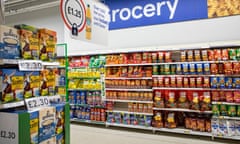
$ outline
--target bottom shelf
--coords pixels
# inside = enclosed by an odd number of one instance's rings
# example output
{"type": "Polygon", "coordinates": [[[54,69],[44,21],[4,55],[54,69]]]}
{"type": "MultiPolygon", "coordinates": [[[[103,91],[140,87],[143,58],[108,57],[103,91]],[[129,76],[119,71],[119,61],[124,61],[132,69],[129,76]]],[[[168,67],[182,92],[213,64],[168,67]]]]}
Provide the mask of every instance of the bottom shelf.
{"type": "Polygon", "coordinates": [[[106,126],[115,126],[120,127],[133,128],[140,129],[149,130],[153,130],[153,127],[142,126],[138,125],[130,125],[124,124],[112,123],[106,122],[106,126]]]}
{"type": "Polygon", "coordinates": [[[98,121],[94,121],[81,119],[74,118],[69,121],[74,122],[79,122],[83,123],[96,124],[105,125],[105,122],[98,121]]]}
{"type": "Polygon", "coordinates": [[[240,140],[240,136],[214,136],[212,137],[217,138],[228,139],[233,140],[240,140]]]}

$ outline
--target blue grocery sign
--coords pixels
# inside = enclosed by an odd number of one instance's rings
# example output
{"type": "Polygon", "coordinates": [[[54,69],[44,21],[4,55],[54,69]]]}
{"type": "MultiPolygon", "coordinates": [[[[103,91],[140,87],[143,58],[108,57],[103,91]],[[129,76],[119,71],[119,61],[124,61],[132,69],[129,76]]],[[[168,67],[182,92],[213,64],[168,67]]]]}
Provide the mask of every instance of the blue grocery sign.
{"type": "Polygon", "coordinates": [[[110,8],[111,21],[109,27],[110,30],[134,27],[151,25],[169,23],[184,21],[200,19],[208,18],[208,9],[207,0],[104,0],[105,4],[110,8]]]}

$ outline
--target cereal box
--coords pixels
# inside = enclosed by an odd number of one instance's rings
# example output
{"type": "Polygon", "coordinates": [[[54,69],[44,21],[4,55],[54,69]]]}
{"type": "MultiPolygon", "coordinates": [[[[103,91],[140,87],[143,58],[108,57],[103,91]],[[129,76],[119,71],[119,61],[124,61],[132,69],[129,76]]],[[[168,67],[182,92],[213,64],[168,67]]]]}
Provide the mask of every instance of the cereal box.
{"type": "Polygon", "coordinates": [[[56,137],[56,144],[65,144],[64,139],[64,134],[62,132],[60,135],[59,133],[56,137]]]}
{"type": "Polygon", "coordinates": [[[2,92],[0,99],[2,103],[5,103],[13,101],[18,101],[23,100],[23,88],[24,86],[23,73],[15,69],[1,69],[0,72],[0,76],[1,76],[0,80],[2,84],[1,90],[2,92]]]}
{"type": "Polygon", "coordinates": [[[38,111],[31,111],[33,112],[29,112],[30,116],[30,132],[31,144],[38,144],[39,136],[38,138],[39,132],[39,115],[38,111]]]}
{"type": "Polygon", "coordinates": [[[38,29],[32,26],[27,25],[23,24],[19,25],[16,25],[15,28],[17,28],[20,36],[20,45],[22,57],[25,59],[39,59],[39,36],[38,29]]]}
{"type": "Polygon", "coordinates": [[[0,26],[0,58],[7,59],[12,59],[19,58],[20,56],[19,40],[19,36],[17,31],[18,30],[14,28],[1,25],[0,26]]]}
{"type": "Polygon", "coordinates": [[[56,110],[56,121],[55,119],[56,125],[55,123],[56,127],[56,134],[59,134],[63,132],[64,126],[64,117],[65,119],[64,110],[64,106],[66,105],[62,104],[57,104],[56,106],[55,104],[56,110]]]}
{"type": "Polygon", "coordinates": [[[54,70],[50,69],[43,69],[45,70],[41,71],[40,76],[41,81],[40,84],[40,95],[43,96],[50,96],[55,94],[56,79],[54,78],[56,78],[55,75],[54,70]]]}
{"type": "Polygon", "coordinates": [[[56,137],[52,137],[48,139],[39,143],[40,144],[56,144],[56,137]]]}
{"type": "Polygon", "coordinates": [[[40,85],[40,73],[36,71],[32,72],[24,72],[24,98],[36,97],[40,96],[40,89],[39,91],[40,85]]]}
{"type": "Polygon", "coordinates": [[[46,29],[41,29],[39,30],[40,44],[39,42],[40,46],[40,59],[44,61],[53,61],[55,58],[55,51],[57,39],[56,36],[57,35],[55,31],[50,30],[46,29]]]}
{"type": "Polygon", "coordinates": [[[55,133],[55,115],[56,111],[55,107],[46,107],[39,110],[39,141],[41,142],[52,137],[55,133]]]}

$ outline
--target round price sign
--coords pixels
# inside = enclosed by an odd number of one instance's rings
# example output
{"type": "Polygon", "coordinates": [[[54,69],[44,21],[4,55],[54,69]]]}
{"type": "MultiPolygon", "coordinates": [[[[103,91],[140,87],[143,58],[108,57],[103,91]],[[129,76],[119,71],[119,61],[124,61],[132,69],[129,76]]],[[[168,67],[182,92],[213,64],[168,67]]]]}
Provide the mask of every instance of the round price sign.
{"type": "Polygon", "coordinates": [[[84,29],[86,22],[86,10],[84,4],[82,0],[61,0],[60,6],[61,14],[61,15],[66,26],[72,31],[72,35],[78,35],[78,32],[80,32],[84,29]]]}

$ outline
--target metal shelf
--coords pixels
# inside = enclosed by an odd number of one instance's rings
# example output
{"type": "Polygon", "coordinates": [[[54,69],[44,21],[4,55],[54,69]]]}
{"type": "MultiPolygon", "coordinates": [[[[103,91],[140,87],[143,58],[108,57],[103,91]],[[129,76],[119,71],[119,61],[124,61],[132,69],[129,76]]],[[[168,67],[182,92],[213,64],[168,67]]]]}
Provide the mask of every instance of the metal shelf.
{"type": "Polygon", "coordinates": [[[115,126],[119,127],[132,128],[138,129],[149,130],[153,130],[153,127],[142,126],[138,125],[130,125],[124,124],[112,123],[106,122],[106,126],[115,126]]]}
{"type": "Polygon", "coordinates": [[[128,89],[114,88],[107,88],[104,90],[108,90],[121,91],[143,91],[150,92],[154,90],[150,89],[128,89]]]}
{"type": "Polygon", "coordinates": [[[153,78],[164,77],[168,76],[169,77],[200,77],[198,76],[205,77],[240,77],[240,75],[232,75],[218,74],[214,75],[200,74],[188,74],[186,75],[182,74],[184,75],[180,75],[174,74],[175,75],[169,74],[170,75],[165,74],[167,75],[161,74],[163,75],[152,75],[153,78]]]}
{"type": "Polygon", "coordinates": [[[139,64],[108,64],[104,66],[107,67],[115,67],[128,66],[146,66],[153,65],[153,63],[141,63],[139,64]]]}
{"type": "Polygon", "coordinates": [[[154,87],[151,89],[156,90],[200,90],[215,91],[239,91],[240,89],[226,89],[224,88],[225,89],[221,89],[219,88],[220,89],[210,88],[195,88],[187,87],[189,88],[177,87],[154,87]]]}
{"type": "Polygon", "coordinates": [[[240,136],[223,136],[217,135],[219,136],[213,136],[214,139],[214,137],[219,138],[225,139],[236,140],[240,140],[240,136]]]}
{"type": "Polygon", "coordinates": [[[100,77],[68,77],[68,79],[100,79],[100,77]]]}
{"type": "Polygon", "coordinates": [[[220,102],[212,101],[212,104],[218,104],[231,105],[240,105],[240,103],[236,103],[224,102],[220,102]]]}
{"type": "Polygon", "coordinates": [[[13,108],[20,107],[25,105],[24,101],[21,101],[17,102],[13,102],[4,104],[0,104],[0,109],[6,109],[13,108]]]}
{"type": "Polygon", "coordinates": [[[146,115],[153,116],[153,113],[147,113],[137,112],[133,112],[118,110],[107,110],[106,112],[120,113],[130,114],[141,115],[146,115]]]}
{"type": "Polygon", "coordinates": [[[78,106],[87,107],[91,107],[94,108],[92,107],[97,108],[106,108],[103,106],[97,105],[83,104],[70,104],[70,106],[78,106]]]}
{"type": "Polygon", "coordinates": [[[171,128],[173,129],[165,128],[153,128],[153,131],[168,132],[174,133],[185,134],[192,135],[207,136],[212,136],[212,133],[208,132],[193,131],[188,129],[182,128],[171,128]]]}
{"type": "Polygon", "coordinates": [[[107,80],[138,80],[139,79],[150,80],[153,78],[151,77],[111,77],[113,78],[109,77],[104,78],[107,80]]]}
{"type": "Polygon", "coordinates": [[[127,100],[113,99],[105,99],[105,101],[119,102],[123,102],[128,103],[128,102],[137,103],[153,103],[153,101],[146,101],[132,100],[127,100]]]}
{"type": "Polygon", "coordinates": [[[214,116],[211,118],[219,119],[223,119],[236,120],[240,120],[240,117],[236,117],[222,116],[214,116]]]}
{"type": "Polygon", "coordinates": [[[99,89],[100,90],[88,89],[68,89],[68,91],[102,91],[99,89]]]}
{"type": "Polygon", "coordinates": [[[97,121],[87,120],[74,118],[69,121],[73,122],[77,122],[84,123],[94,124],[105,125],[105,122],[97,121]]]}
{"type": "Polygon", "coordinates": [[[168,111],[172,111],[187,112],[202,113],[210,114],[213,112],[211,111],[205,111],[193,110],[189,109],[175,108],[153,108],[153,110],[157,110],[168,111]]]}

